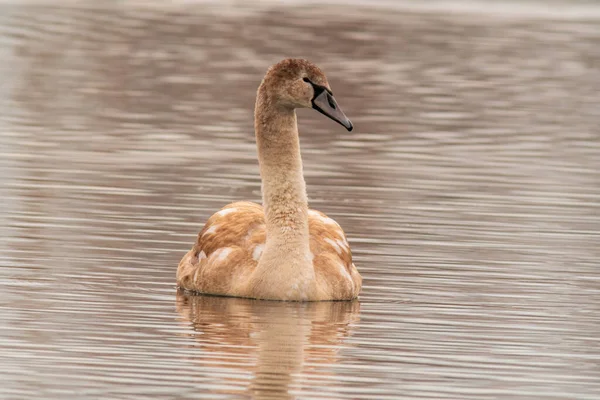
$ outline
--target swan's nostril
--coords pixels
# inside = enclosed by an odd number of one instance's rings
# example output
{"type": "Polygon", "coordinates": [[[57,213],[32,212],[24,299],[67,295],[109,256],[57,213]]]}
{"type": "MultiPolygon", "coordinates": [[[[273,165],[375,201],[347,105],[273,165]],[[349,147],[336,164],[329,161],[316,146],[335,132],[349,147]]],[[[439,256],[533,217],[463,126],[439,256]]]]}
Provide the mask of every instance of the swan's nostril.
{"type": "Polygon", "coordinates": [[[336,103],[335,103],[330,95],[327,96],[327,97],[329,105],[335,110],[336,108],[336,103]]]}

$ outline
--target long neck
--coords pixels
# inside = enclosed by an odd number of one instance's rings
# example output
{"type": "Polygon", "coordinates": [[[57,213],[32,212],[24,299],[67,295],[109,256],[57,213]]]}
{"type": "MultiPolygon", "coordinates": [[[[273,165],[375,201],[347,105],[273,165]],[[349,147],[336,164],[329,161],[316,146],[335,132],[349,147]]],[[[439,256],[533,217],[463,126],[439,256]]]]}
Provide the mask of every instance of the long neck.
{"type": "Polygon", "coordinates": [[[295,110],[286,108],[279,108],[272,103],[259,91],[255,112],[255,129],[262,182],[263,205],[265,212],[267,231],[267,247],[271,247],[269,242],[282,242],[296,246],[297,250],[306,251],[309,243],[308,222],[308,205],[306,193],[306,187],[303,175],[295,110]]]}

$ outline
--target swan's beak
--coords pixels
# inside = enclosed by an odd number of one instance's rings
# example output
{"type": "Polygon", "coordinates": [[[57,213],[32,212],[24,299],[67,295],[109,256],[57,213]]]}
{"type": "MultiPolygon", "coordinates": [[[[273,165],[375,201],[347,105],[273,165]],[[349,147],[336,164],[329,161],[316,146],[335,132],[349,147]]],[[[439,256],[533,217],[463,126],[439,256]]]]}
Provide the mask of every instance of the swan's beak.
{"type": "Polygon", "coordinates": [[[352,131],[353,127],[352,123],[346,116],[337,104],[336,100],[331,93],[327,90],[322,90],[322,92],[315,97],[312,101],[313,108],[318,111],[335,121],[339,123],[345,127],[348,131],[352,131]]]}

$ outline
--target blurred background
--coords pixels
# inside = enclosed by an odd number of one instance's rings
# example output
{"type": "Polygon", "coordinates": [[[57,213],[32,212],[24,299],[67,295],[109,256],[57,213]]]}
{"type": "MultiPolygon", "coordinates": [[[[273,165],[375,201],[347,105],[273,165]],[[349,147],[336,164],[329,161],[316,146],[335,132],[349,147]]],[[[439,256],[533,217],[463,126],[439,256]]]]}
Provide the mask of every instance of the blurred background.
{"type": "Polygon", "coordinates": [[[80,399],[84,398],[303,399],[600,399],[600,9],[598,1],[384,1],[299,1],[233,2],[136,0],[39,2],[14,0],[0,2],[0,383],[0,399],[80,399]],[[209,215],[230,201],[260,201],[260,185],[253,130],[254,93],[268,66],[286,57],[304,57],[318,64],[327,74],[336,98],[356,127],[352,134],[312,110],[299,110],[299,127],[310,205],[336,219],[346,231],[364,284],[359,303],[290,304],[176,294],[175,269],[209,215]]]}

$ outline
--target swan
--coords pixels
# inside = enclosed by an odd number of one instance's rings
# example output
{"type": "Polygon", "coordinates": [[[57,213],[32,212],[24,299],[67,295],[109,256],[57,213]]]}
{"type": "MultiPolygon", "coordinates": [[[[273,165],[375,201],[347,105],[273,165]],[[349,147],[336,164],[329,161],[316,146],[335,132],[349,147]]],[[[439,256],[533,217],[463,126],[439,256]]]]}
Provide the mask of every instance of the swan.
{"type": "Polygon", "coordinates": [[[342,125],[350,132],[354,126],[337,104],[325,75],[315,64],[303,59],[285,59],[269,68],[257,91],[254,119],[255,132],[262,185],[262,206],[251,202],[235,202],[227,205],[210,217],[200,232],[194,245],[179,263],[177,271],[177,286],[184,290],[207,294],[270,300],[299,301],[349,300],[357,298],[362,284],[362,279],[352,260],[352,255],[345,233],[336,221],[321,212],[309,209],[300,150],[295,108],[312,108],[342,125]]]}

